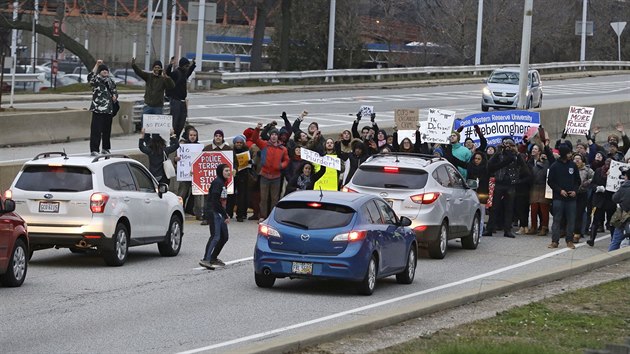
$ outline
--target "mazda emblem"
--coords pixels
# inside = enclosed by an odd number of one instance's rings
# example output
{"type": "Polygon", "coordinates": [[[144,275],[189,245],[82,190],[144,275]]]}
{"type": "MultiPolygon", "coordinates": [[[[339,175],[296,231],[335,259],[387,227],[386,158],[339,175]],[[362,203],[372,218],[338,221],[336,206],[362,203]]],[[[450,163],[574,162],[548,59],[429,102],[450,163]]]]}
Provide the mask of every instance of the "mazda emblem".
{"type": "Polygon", "coordinates": [[[308,241],[310,239],[310,235],[306,234],[301,234],[300,237],[303,241],[308,241]]]}
{"type": "Polygon", "coordinates": [[[49,193],[48,193],[44,195],[44,198],[48,199],[52,199],[53,197],[53,195],[49,193]]]}

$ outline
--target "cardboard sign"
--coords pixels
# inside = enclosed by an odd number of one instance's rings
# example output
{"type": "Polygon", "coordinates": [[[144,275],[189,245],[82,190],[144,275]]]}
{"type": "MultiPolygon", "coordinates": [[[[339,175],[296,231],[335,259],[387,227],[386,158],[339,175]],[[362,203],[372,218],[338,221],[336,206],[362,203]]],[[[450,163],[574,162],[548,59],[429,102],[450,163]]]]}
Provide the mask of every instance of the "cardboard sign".
{"type": "Polygon", "coordinates": [[[317,152],[301,147],[300,155],[301,153],[301,159],[317,164],[326,166],[328,168],[332,168],[337,170],[341,170],[341,162],[339,158],[331,156],[326,155],[321,157],[317,152]]]}
{"type": "Polygon", "coordinates": [[[612,160],[610,166],[608,175],[606,181],[606,190],[609,191],[614,192],[618,191],[621,185],[624,181],[624,179],[619,168],[623,166],[630,166],[630,164],[626,163],[622,163],[614,160],[612,160]]]}
{"type": "Polygon", "coordinates": [[[571,106],[569,109],[567,120],[565,128],[568,135],[578,135],[583,136],[589,132],[591,124],[594,113],[594,108],[590,107],[571,106]]]}
{"type": "MultiPolygon", "coordinates": [[[[192,191],[193,195],[204,195],[208,194],[211,182],[216,178],[216,168],[221,164],[227,164],[231,171],[233,168],[233,151],[202,151],[194,160],[192,166],[192,191]]],[[[234,194],[234,182],[232,177],[229,178],[227,189],[229,194],[234,194]]]]}
{"type": "Polygon", "coordinates": [[[419,120],[419,113],[418,109],[395,109],[394,113],[395,123],[398,130],[413,130],[417,129],[417,127],[419,120]]]}
{"type": "Polygon", "coordinates": [[[372,114],[374,111],[373,106],[361,106],[359,110],[361,117],[366,117],[370,118],[372,114]]]}
{"type": "Polygon", "coordinates": [[[164,138],[169,138],[172,127],[172,116],[167,115],[144,114],[142,122],[143,124],[143,128],[146,134],[160,134],[164,138]]]}
{"type": "Polygon", "coordinates": [[[181,144],[177,151],[177,155],[180,159],[177,163],[176,170],[177,168],[177,181],[192,181],[192,175],[191,168],[194,160],[201,152],[204,146],[203,144],[181,144]]]}
{"type": "Polygon", "coordinates": [[[249,151],[247,151],[240,153],[236,154],[237,162],[237,171],[240,171],[247,168],[251,168],[250,159],[251,161],[251,156],[249,151]]]}
{"type": "Polygon", "coordinates": [[[455,117],[455,111],[444,110],[431,108],[430,107],[427,121],[422,124],[421,139],[423,143],[449,143],[449,138],[452,131],[455,117]]]}
{"type": "Polygon", "coordinates": [[[488,146],[495,145],[500,145],[504,137],[511,137],[517,144],[521,142],[524,134],[533,126],[538,127],[540,124],[540,113],[536,112],[522,111],[493,111],[493,112],[473,114],[463,119],[455,121],[453,129],[457,129],[461,126],[465,126],[460,135],[463,142],[468,136],[477,144],[479,144],[479,138],[474,129],[474,125],[478,125],[482,133],[487,140],[488,146]]]}

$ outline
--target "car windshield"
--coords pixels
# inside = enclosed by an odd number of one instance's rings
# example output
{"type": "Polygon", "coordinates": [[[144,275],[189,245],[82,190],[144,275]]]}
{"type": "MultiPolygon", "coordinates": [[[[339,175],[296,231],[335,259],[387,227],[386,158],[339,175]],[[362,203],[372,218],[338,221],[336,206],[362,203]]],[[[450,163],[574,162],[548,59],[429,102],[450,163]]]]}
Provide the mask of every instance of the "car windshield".
{"type": "Polygon", "coordinates": [[[275,208],[274,220],[279,223],[307,230],[334,228],[342,227],[348,225],[353,217],[355,210],[347,206],[335,204],[304,201],[285,201],[277,204],[275,208]]]}
{"type": "Polygon", "coordinates": [[[519,73],[515,72],[494,72],[490,77],[488,80],[488,83],[513,84],[518,84],[519,82],[519,73]]]}
{"type": "Polygon", "coordinates": [[[382,188],[405,189],[420,189],[425,187],[428,177],[426,170],[408,168],[392,169],[387,169],[382,166],[377,166],[361,165],[352,178],[352,183],[359,186],[382,188]]]}
{"type": "Polygon", "coordinates": [[[27,166],[23,171],[19,179],[16,183],[16,188],[29,191],[39,191],[78,192],[92,189],[92,173],[88,168],[71,166],[58,166],[39,165],[35,166],[27,166]]]}

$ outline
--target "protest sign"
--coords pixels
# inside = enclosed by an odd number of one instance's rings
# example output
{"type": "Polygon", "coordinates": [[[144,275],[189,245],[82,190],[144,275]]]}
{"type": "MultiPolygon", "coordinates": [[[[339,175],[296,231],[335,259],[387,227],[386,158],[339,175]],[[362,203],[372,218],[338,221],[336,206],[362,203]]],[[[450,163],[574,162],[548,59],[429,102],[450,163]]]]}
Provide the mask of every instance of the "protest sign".
{"type": "Polygon", "coordinates": [[[300,151],[301,159],[317,164],[326,166],[328,168],[332,168],[337,170],[341,170],[341,163],[339,158],[331,156],[320,156],[317,152],[301,147],[300,151]]]}
{"type": "Polygon", "coordinates": [[[430,108],[427,121],[422,124],[421,137],[421,141],[424,143],[449,143],[449,138],[452,130],[455,117],[455,111],[453,111],[430,108]]]}
{"type": "Polygon", "coordinates": [[[533,126],[538,127],[540,124],[540,113],[536,112],[522,111],[496,111],[492,112],[475,114],[468,116],[463,119],[455,121],[453,129],[457,129],[461,126],[465,126],[460,134],[462,142],[469,137],[477,144],[479,144],[479,138],[475,132],[474,125],[478,125],[482,133],[487,140],[488,146],[501,144],[503,137],[511,137],[516,143],[520,143],[524,134],[533,126]]]}
{"type": "MultiPolygon", "coordinates": [[[[216,178],[216,168],[221,164],[227,164],[231,171],[233,168],[233,151],[202,151],[194,160],[192,166],[192,189],[193,195],[204,195],[208,194],[211,182],[216,178]]],[[[229,178],[227,189],[229,195],[234,193],[234,182],[232,177],[229,178]]]]}
{"type": "Polygon", "coordinates": [[[240,171],[246,168],[251,168],[250,159],[251,161],[251,156],[249,151],[247,151],[240,153],[236,154],[237,162],[237,171],[240,171]]]}
{"type": "Polygon", "coordinates": [[[591,124],[594,113],[594,108],[590,107],[571,106],[569,109],[567,120],[565,128],[568,135],[578,135],[583,136],[587,134],[590,129],[591,124]]]}
{"type": "Polygon", "coordinates": [[[620,169],[620,167],[625,166],[630,167],[630,164],[626,163],[622,163],[614,160],[612,160],[610,166],[608,175],[606,181],[606,190],[609,191],[614,192],[618,191],[620,187],[624,180],[621,176],[622,176],[620,169]]]}
{"type": "Polygon", "coordinates": [[[372,106],[361,106],[359,110],[361,117],[366,117],[370,118],[372,114],[373,112],[374,114],[374,107],[372,106]]]}
{"type": "Polygon", "coordinates": [[[415,132],[417,131],[415,130],[398,130],[397,133],[397,141],[399,145],[405,138],[409,138],[411,140],[412,144],[415,144],[416,136],[415,132]]]}
{"type": "Polygon", "coordinates": [[[413,130],[417,129],[417,127],[419,120],[419,113],[418,109],[395,109],[394,114],[395,124],[399,130],[413,130]]]}
{"type": "Polygon", "coordinates": [[[144,132],[147,134],[160,134],[163,138],[168,139],[172,128],[172,116],[168,115],[144,114],[142,120],[144,132]]]}
{"type": "Polygon", "coordinates": [[[192,181],[192,176],[191,167],[194,160],[201,152],[204,146],[203,144],[181,144],[177,151],[177,155],[180,159],[177,163],[177,181],[192,181]]]}

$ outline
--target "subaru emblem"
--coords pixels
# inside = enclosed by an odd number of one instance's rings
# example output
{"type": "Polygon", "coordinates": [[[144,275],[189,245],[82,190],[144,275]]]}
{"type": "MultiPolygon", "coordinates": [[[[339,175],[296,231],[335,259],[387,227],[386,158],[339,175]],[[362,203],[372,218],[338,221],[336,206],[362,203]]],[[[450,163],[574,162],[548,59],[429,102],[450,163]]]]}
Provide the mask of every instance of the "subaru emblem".
{"type": "Polygon", "coordinates": [[[44,198],[48,199],[52,199],[53,197],[53,195],[49,193],[48,193],[44,195],[44,198]]]}
{"type": "Polygon", "coordinates": [[[310,235],[308,234],[301,234],[300,237],[303,241],[308,241],[310,239],[310,235]]]}

